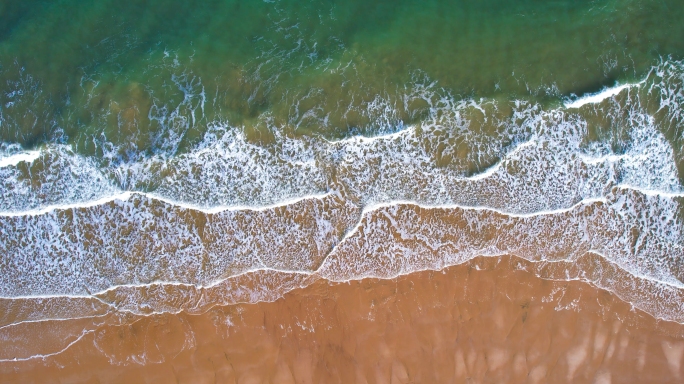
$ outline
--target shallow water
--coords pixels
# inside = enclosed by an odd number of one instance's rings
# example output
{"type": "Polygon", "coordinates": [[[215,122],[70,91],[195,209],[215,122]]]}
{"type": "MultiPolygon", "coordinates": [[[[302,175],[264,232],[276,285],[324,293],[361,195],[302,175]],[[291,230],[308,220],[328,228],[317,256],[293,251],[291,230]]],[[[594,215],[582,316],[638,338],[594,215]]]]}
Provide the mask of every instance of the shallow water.
{"type": "MultiPolygon", "coordinates": [[[[488,2],[288,2],[158,2],[0,2],[0,336],[9,346],[2,363],[7,372],[42,372],[38,365],[54,366],[64,353],[78,360],[93,344],[101,352],[117,344],[89,340],[102,330],[159,318],[181,323],[194,316],[205,318],[215,309],[295,301],[298,293],[371,278],[381,284],[423,278],[421,273],[477,265],[473,260],[508,260],[509,255],[530,267],[530,280],[568,282],[627,306],[651,322],[668,324],[668,351],[658,358],[677,380],[681,372],[681,325],[684,321],[684,113],[683,8],[675,1],[488,2]],[[40,332],[52,335],[39,343],[33,340],[40,332]]],[[[112,367],[158,364],[124,348],[112,367]]],[[[579,297],[574,305],[595,323],[596,307],[579,297]]],[[[609,379],[617,367],[589,372],[609,379]]],[[[180,350],[196,348],[188,338],[180,350]]]]}
{"type": "MultiPolygon", "coordinates": [[[[367,279],[335,284],[325,280],[310,281],[307,287],[290,291],[277,301],[261,296],[256,304],[243,304],[248,298],[199,312],[166,313],[75,319],[58,322],[33,322],[13,327],[14,339],[7,341],[2,357],[15,356],[17,361],[0,361],[0,377],[6,381],[147,382],[309,383],[318,382],[397,383],[422,382],[572,382],[576,383],[643,382],[676,382],[682,378],[681,362],[684,343],[681,324],[657,320],[611,294],[583,282],[536,278],[543,267],[509,256],[498,258],[478,258],[440,272],[420,272],[391,280],[367,279]],[[47,336],[30,346],[34,353],[44,353],[70,345],[63,353],[32,359],[20,359],[27,350],[21,339],[39,331],[47,336]]],[[[242,279],[241,286],[253,288],[263,284],[257,276],[242,279]]],[[[269,272],[271,280],[288,275],[269,272]]],[[[0,328],[5,338],[12,326],[0,328]]]]}

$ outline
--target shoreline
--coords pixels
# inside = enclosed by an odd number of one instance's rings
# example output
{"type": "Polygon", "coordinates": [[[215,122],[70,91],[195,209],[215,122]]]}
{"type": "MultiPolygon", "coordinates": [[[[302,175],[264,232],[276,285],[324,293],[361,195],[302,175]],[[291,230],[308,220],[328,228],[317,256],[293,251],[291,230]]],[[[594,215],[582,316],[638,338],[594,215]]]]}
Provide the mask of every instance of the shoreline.
{"type": "MultiPolygon", "coordinates": [[[[41,381],[52,380],[114,382],[144,380],[191,382],[206,382],[211,376],[218,382],[398,382],[421,381],[443,382],[451,380],[509,381],[600,382],[621,382],[626,378],[674,383],[683,373],[684,325],[656,319],[607,292],[580,281],[555,281],[539,278],[529,271],[529,262],[507,256],[497,259],[481,257],[440,271],[421,271],[389,280],[372,278],[338,283],[320,279],[305,287],[292,290],[273,302],[217,306],[197,316],[185,313],[132,316],[120,325],[106,324],[85,331],[61,354],[20,362],[0,362],[0,378],[4,381],[41,381]]],[[[42,324],[56,338],[58,328],[48,322],[42,324]]],[[[27,327],[28,336],[40,330],[27,327]]]]}

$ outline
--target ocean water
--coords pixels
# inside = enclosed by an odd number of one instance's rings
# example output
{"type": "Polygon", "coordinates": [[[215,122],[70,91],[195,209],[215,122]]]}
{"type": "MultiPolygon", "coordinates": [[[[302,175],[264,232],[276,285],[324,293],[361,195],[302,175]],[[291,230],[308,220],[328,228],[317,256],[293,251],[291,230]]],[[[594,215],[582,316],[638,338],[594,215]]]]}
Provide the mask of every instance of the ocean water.
{"type": "Polygon", "coordinates": [[[465,263],[479,256],[516,256],[530,261],[539,277],[556,280],[581,280],[605,290],[658,319],[684,323],[684,37],[684,8],[680,1],[343,1],[274,1],[136,2],[99,0],[85,3],[73,1],[0,2],[0,339],[23,346],[0,356],[0,361],[29,360],[60,353],[101,323],[126,323],[131,315],[184,312],[201,314],[214,306],[275,300],[320,278],[338,282],[374,277],[386,279],[465,263]],[[66,331],[62,342],[38,353],[10,336],[29,323],[85,319],[66,331]]]}

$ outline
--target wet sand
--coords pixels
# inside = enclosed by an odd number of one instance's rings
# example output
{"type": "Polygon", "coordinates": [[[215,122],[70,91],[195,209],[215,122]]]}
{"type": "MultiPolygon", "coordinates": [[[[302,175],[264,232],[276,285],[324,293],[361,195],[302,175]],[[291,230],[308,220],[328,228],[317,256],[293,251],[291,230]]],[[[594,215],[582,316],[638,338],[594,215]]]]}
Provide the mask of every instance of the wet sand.
{"type": "Polygon", "coordinates": [[[683,381],[684,325],[658,320],[624,302],[613,294],[580,281],[558,281],[542,279],[530,272],[535,267],[518,257],[481,258],[437,272],[419,272],[389,280],[371,279],[336,284],[320,278],[304,288],[294,289],[276,301],[215,307],[201,314],[159,314],[125,317],[122,326],[99,318],[31,323],[30,329],[16,326],[14,337],[33,341],[37,331],[45,342],[66,327],[85,328],[84,323],[95,323],[86,334],[58,355],[24,361],[0,362],[0,382],[93,383],[144,383],[161,382],[196,383],[472,383],[501,382],[674,383],[683,381]]]}

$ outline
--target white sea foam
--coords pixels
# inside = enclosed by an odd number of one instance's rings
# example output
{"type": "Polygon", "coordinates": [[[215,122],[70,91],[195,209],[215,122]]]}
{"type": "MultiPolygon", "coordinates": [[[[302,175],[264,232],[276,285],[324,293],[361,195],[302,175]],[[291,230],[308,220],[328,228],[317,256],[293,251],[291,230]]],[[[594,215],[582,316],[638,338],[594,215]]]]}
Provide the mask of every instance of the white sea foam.
{"type": "Polygon", "coordinates": [[[40,156],[40,151],[29,151],[27,152],[22,152],[3,157],[0,157],[0,168],[8,166],[15,166],[22,162],[32,163],[35,160],[40,156]]]}
{"type": "Polygon", "coordinates": [[[37,216],[5,216],[0,219],[0,230],[4,235],[0,247],[4,255],[0,262],[5,273],[0,277],[1,293],[3,297],[60,294],[74,295],[104,290],[108,287],[164,281],[205,286],[228,276],[259,268],[302,271],[314,270],[342,235],[356,220],[357,208],[335,195],[306,199],[287,205],[264,210],[226,210],[215,213],[206,213],[173,205],[135,193],[125,200],[111,200],[108,204],[78,209],[51,211],[37,216]]]}
{"type": "Polygon", "coordinates": [[[0,211],[5,213],[29,211],[41,211],[47,207],[56,205],[73,206],[84,203],[102,201],[121,193],[121,190],[106,177],[95,161],[76,154],[66,145],[50,145],[38,152],[31,153],[31,161],[27,167],[20,167],[21,162],[9,163],[0,168],[0,211]]]}
{"type": "MultiPolygon", "coordinates": [[[[284,135],[269,116],[261,117],[276,138],[270,145],[250,143],[239,128],[213,122],[199,146],[178,156],[153,155],[129,162],[99,161],[75,153],[66,146],[46,146],[27,167],[14,160],[0,169],[6,180],[0,195],[0,295],[9,299],[47,296],[115,298],[105,302],[128,312],[195,310],[199,292],[252,270],[287,271],[308,276],[315,272],[334,281],[372,276],[388,278],[424,269],[439,269],[484,255],[514,254],[531,261],[574,262],[592,251],[638,280],[654,283],[642,297],[658,297],[664,305],[649,312],[664,318],[673,318],[671,302],[682,288],[678,265],[684,262],[681,205],[684,195],[676,162],[678,155],[661,128],[662,120],[647,113],[639,97],[649,97],[666,107],[669,121],[677,121],[684,100],[675,89],[660,84],[682,74],[671,69],[668,62],[653,70],[646,81],[628,86],[646,90],[589,111],[572,107],[549,111],[529,102],[510,102],[510,112],[499,113],[505,106],[493,101],[460,100],[417,84],[405,97],[423,99],[429,107],[422,122],[396,131],[383,130],[375,137],[354,137],[333,141],[284,135]],[[592,124],[595,114],[612,122],[608,130],[592,124]],[[177,302],[163,295],[179,295],[177,302]],[[154,293],[151,300],[141,292],[154,293]]],[[[197,124],[203,112],[201,91],[191,91],[184,119],[175,115],[161,120],[183,131],[185,124],[197,124]]],[[[584,104],[616,96],[624,87],[583,100],[584,104]]],[[[266,300],[267,295],[239,291],[245,300],[266,300]]],[[[636,298],[625,286],[608,287],[626,297],[636,298]]],[[[170,152],[179,137],[168,133],[170,152]]],[[[185,84],[202,90],[195,80],[184,79],[185,84]]]]}
{"type": "Polygon", "coordinates": [[[590,104],[597,104],[605,100],[613,97],[619,94],[624,90],[634,87],[638,87],[644,84],[645,80],[644,80],[637,83],[617,85],[613,87],[606,88],[596,93],[585,95],[573,101],[566,101],[564,104],[565,107],[570,109],[575,108],[579,108],[585,105],[590,104]]]}
{"type": "Polygon", "coordinates": [[[12,217],[37,216],[47,214],[56,211],[65,211],[77,209],[84,209],[91,208],[118,201],[123,202],[127,201],[133,196],[139,196],[148,199],[156,200],[172,206],[184,209],[197,211],[208,214],[215,214],[227,211],[262,211],[271,210],[278,207],[285,207],[303,200],[316,199],[322,199],[330,195],[330,193],[314,195],[308,195],[298,198],[282,201],[276,204],[261,206],[217,206],[207,207],[180,202],[165,198],[152,193],[124,191],[114,195],[100,198],[96,200],[67,204],[47,206],[39,209],[20,211],[0,211],[0,216],[12,217]]]}

